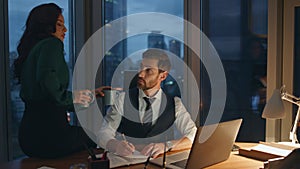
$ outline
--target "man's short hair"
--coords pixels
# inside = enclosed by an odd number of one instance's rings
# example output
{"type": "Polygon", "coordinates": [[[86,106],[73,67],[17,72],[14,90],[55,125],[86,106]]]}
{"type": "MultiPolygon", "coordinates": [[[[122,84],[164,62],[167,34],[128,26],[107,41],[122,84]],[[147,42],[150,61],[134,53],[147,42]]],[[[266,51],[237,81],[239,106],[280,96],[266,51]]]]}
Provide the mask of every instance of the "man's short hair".
{"type": "Polygon", "coordinates": [[[143,58],[152,59],[158,60],[158,67],[160,70],[167,71],[169,72],[171,68],[171,64],[168,56],[166,52],[164,52],[164,50],[153,48],[146,50],[143,54],[143,58]]]}

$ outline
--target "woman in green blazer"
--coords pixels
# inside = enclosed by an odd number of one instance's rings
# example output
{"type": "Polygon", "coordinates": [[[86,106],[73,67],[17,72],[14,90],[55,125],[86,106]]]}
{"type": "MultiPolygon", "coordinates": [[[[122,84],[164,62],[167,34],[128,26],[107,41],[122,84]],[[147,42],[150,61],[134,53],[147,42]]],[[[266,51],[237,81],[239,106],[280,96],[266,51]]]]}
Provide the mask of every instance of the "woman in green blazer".
{"type": "Polygon", "coordinates": [[[67,90],[69,83],[69,70],[64,58],[64,47],[63,43],[67,29],[64,25],[64,18],[62,14],[62,9],[54,3],[40,5],[32,9],[26,22],[26,28],[19,42],[18,49],[19,56],[15,62],[15,71],[16,77],[20,80],[21,88],[20,95],[25,104],[25,109],[19,130],[19,142],[22,149],[26,155],[34,157],[45,158],[54,158],[70,154],[84,149],[84,145],[91,147],[97,146],[84,131],[81,127],[70,125],[67,119],[67,111],[74,111],[73,103],[83,104],[91,101],[91,97],[85,94],[92,91],[86,90],[74,92],[74,99],[71,91],[67,90]]]}

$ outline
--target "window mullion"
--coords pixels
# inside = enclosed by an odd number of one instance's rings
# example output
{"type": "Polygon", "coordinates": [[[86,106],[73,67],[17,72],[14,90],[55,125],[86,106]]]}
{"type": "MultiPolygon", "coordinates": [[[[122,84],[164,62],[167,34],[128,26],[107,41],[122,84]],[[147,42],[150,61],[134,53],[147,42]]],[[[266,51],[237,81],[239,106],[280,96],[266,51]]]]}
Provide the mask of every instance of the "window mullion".
{"type": "Polygon", "coordinates": [[[2,25],[0,28],[0,59],[1,57],[0,66],[0,80],[1,84],[0,93],[0,162],[3,161],[7,161],[12,158],[11,157],[9,151],[9,141],[8,128],[9,122],[8,118],[10,113],[8,111],[8,96],[9,98],[8,91],[8,81],[9,83],[8,76],[8,56],[9,58],[8,49],[8,26],[7,28],[8,22],[7,1],[5,0],[0,0],[1,5],[0,6],[2,12],[0,14],[0,25],[2,25]]]}

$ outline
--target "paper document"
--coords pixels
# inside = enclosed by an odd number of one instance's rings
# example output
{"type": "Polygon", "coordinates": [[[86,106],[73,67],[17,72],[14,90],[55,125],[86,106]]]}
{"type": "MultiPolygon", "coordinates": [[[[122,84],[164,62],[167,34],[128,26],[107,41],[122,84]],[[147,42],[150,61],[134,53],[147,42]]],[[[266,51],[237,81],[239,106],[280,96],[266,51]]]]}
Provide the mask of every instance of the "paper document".
{"type": "MultiPolygon", "coordinates": [[[[134,158],[132,159],[139,158],[146,159],[149,157],[147,156],[146,156],[140,153],[140,152],[135,150],[132,155],[127,156],[123,156],[123,157],[128,158],[134,158]]],[[[114,154],[118,156],[120,155],[116,154],[114,154]]]]}
{"type": "Polygon", "coordinates": [[[239,154],[244,156],[260,160],[265,161],[266,161],[273,158],[284,157],[288,156],[288,155],[296,148],[289,145],[277,143],[269,142],[260,142],[259,144],[250,148],[240,148],[239,150],[239,154]]]}
{"type": "Polygon", "coordinates": [[[266,145],[260,144],[256,146],[251,149],[254,150],[265,152],[271,153],[275,155],[282,156],[284,157],[291,153],[292,150],[288,150],[275,147],[273,147],[266,145]]]}
{"type": "MultiPolygon", "coordinates": [[[[114,168],[116,167],[129,165],[134,164],[143,163],[147,161],[148,156],[145,156],[140,153],[141,152],[136,151],[132,154],[134,155],[126,156],[121,156],[114,153],[108,153],[107,156],[110,161],[110,168],[114,168]]],[[[96,156],[97,158],[101,158],[102,156],[102,154],[97,154],[96,156]]]]}

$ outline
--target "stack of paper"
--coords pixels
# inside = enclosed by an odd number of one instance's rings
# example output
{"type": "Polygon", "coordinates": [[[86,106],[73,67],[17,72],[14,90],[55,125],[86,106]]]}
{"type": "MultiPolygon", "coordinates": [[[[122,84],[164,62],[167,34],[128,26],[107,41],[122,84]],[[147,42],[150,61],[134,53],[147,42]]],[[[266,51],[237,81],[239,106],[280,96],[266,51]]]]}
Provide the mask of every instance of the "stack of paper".
{"type": "Polygon", "coordinates": [[[239,153],[240,155],[252,158],[263,161],[266,161],[270,159],[281,157],[285,157],[291,153],[297,146],[286,145],[284,144],[278,143],[274,143],[260,142],[259,144],[253,147],[249,148],[241,148],[239,149],[239,153]]]}

